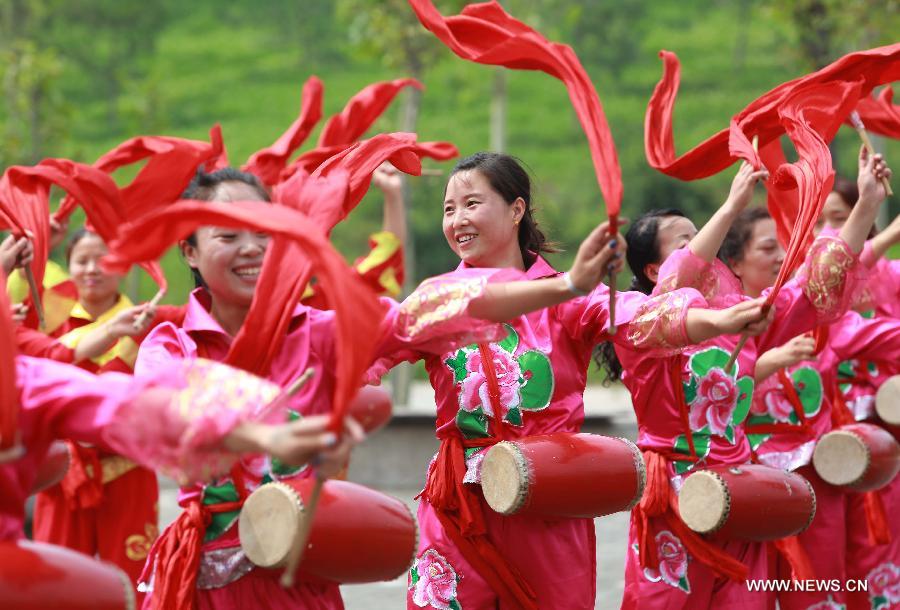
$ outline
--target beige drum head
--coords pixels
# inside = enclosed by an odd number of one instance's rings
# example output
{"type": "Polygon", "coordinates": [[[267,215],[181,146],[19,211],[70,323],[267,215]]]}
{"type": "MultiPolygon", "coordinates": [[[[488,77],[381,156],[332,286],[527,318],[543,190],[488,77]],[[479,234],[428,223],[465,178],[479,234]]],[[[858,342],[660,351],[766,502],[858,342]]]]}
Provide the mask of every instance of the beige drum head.
{"type": "Polygon", "coordinates": [[[262,485],[248,497],[241,510],[239,520],[239,536],[243,551],[255,565],[266,568],[279,567],[284,564],[295,539],[299,532],[299,527],[303,513],[303,506],[301,498],[293,488],[282,483],[275,482],[262,485]]]}
{"type": "Polygon", "coordinates": [[[900,425],[900,375],[895,375],[882,384],[876,395],[875,406],[878,416],[885,422],[891,425],[900,425]]]}
{"type": "Polygon", "coordinates": [[[517,446],[513,443],[504,441],[494,445],[486,454],[481,465],[481,484],[484,497],[488,504],[494,511],[506,515],[513,514],[522,508],[527,496],[529,480],[527,464],[526,460],[517,446]]]}
{"type": "Polygon", "coordinates": [[[730,495],[723,479],[713,472],[699,471],[686,478],[679,493],[678,506],[681,518],[690,529],[699,533],[710,533],[720,528],[727,520],[730,509],[730,495]]]}
{"type": "Polygon", "coordinates": [[[841,430],[835,430],[824,435],[817,444],[813,456],[813,464],[817,473],[824,481],[835,486],[848,485],[855,483],[861,479],[869,465],[870,459],[868,449],[863,441],[856,435],[849,431],[841,430]]]}

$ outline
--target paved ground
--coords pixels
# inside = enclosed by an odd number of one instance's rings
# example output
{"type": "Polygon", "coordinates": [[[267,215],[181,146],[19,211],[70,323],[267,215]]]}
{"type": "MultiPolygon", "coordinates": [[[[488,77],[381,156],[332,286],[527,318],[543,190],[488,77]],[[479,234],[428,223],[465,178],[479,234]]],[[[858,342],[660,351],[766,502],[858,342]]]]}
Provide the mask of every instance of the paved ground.
{"type": "MultiPolygon", "coordinates": [[[[619,607],[623,590],[623,577],[628,518],[626,512],[595,520],[598,557],[597,598],[595,607],[599,609],[614,609],[619,607]]],[[[394,581],[359,585],[348,585],[341,588],[347,610],[388,610],[405,608],[405,600],[407,579],[403,577],[394,581]]],[[[176,517],[174,489],[170,487],[161,490],[160,505],[162,522],[167,523],[176,517]]],[[[406,490],[388,492],[412,505],[414,495],[418,492],[406,490]]]]}

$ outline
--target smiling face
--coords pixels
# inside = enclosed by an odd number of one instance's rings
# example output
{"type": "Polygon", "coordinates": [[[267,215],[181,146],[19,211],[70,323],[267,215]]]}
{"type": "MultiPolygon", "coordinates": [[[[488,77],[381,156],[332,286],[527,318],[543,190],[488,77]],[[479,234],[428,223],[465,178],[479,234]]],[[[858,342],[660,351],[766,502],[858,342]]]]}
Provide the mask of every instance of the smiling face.
{"type": "Polygon", "coordinates": [[[98,235],[87,233],[72,246],[69,256],[69,274],[78,291],[79,299],[82,303],[101,303],[105,301],[111,301],[110,306],[115,303],[121,276],[107,273],[100,268],[100,261],[108,252],[106,245],[98,235]]]}
{"type": "MultiPolygon", "coordinates": [[[[189,265],[199,271],[214,302],[224,303],[248,308],[252,302],[267,246],[270,239],[266,234],[221,227],[203,226],[195,232],[196,246],[186,242],[181,243],[182,251],[189,265]]],[[[259,194],[249,185],[235,182],[221,184],[216,195],[216,201],[259,200],[259,194]]]]}
{"type": "Polygon", "coordinates": [[[767,288],[773,285],[783,262],[785,253],[777,239],[775,222],[770,218],[763,218],[754,223],[751,235],[743,249],[741,260],[731,263],[732,272],[741,280],[745,293],[752,297],[757,297],[767,288]]]}
{"type": "Polygon", "coordinates": [[[461,260],[474,267],[503,267],[507,266],[524,267],[518,241],[519,222],[525,212],[525,202],[521,197],[510,203],[492,188],[487,178],[477,170],[463,170],[452,175],[448,183],[443,208],[443,231],[448,244],[461,260]]]}

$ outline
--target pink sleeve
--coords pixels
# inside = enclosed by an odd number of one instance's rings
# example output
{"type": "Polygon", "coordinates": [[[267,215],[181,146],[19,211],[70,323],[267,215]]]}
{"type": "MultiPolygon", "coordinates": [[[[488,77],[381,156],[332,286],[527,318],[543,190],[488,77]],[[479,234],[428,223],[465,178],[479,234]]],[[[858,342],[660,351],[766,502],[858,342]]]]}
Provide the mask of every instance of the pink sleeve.
{"type": "Polygon", "coordinates": [[[829,346],[842,360],[855,359],[872,360],[886,362],[900,362],[900,319],[877,317],[869,320],[854,312],[848,312],[836,323],[829,328],[829,346]]]}
{"type": "Polygon", "coordinates": [[[742,293],[742,288],[739,281],[725,264],[718,259],[708,262],[692,252],[689,247],[683,247],[672,253],[660,267],[658,280],[652,294],[654,296],[667,293],[680,288],[693,288],[699,292],[711,308],[723,308],[733,304],[742,293]]]}
{"type": "Polygon", "coordinates": [[[134,368],[135,375],[140,376],[152,374],[157,370],[179,360],[197,358],[197,345],[188,334],[170,322],[165,322],[155,327],[145,338],[140,345],[134,368]]]}
{"type": "Polygon", "coordinates": [[[388,371],[399,363],[405,361],[415,362],[428,354],[441,354],[472,343],[498,341],[506,335],[501,324],[468,316],[469,303],[483,295],[488,283],[510,281],[524,277],[521,273],[510,270],[484,269],[465,269],[427,279],[401,303],[385,297],[380,300],[389,307],[381,326],[381,340],[376,348],[376,357],[366,376],[367,383],[375,383],[388,371]]]}
{"type": "Polygon", "coordinates": [[[785,284],[776,296],[774,303],[774,320],[763,334],[756,338],[757,352],[761,353],[778,346],[798,335],[809,331],[822,324],[830,324],[848,310],[859,280],[858,260],[843,240],[835,237],[820,236],[814,242],[806,259],[794,278],[785,284]]]}
{"type": "MultiPolygon", "coordinates": [[[[562,325],[569,335],[593,345],[609,339],[607,332],[609,325],[609,298],[610,292],[607,286],[601,283],[588,295],[571,299],[556,306],[556,310],[562,325]]],[[[634,291],[616,292],[616,323],[617,327],[626,325],[633,319],[638,308],[651,297],[642,293],[634,291]]]]}
{"type": "Polygon", "coordinates": [[[701,294],[696,290],[687,288],[677,290],[655,296],[644,301],[635,313],[633,318],[622,333],[626,347],[642,352],[651,357],[665,357],[678,353],[691,342],[687,334],[686,321],[688,310],[693,307],[707,308],[708,304],[701,294]]]}

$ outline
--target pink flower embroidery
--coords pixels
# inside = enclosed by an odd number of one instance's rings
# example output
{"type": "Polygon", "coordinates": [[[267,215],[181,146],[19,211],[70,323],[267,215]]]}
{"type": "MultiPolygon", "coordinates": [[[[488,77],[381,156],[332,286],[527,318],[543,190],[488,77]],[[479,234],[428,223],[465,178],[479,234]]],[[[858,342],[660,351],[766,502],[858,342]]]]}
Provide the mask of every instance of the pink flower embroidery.
{"type": "Polygon", "coordinates": [[[786,422],[794,411],[792,406],[785,395],[783,387],[778,387],[771,390],[765,394],[763,399],[766,411],[768,415],[778,422],[786,422]]]}
{"type": "MultiPolygon", "coordinates": [[[[466,363],[467,377],[462,381],[460,396],[460,407],[466,411],[471,412],[476,410],[480,405],[487,416],[493,416],[493,410],[488,393],[488,383],[482,364],[482,358],[480,350],[476,350],[469,355],[466,363]]],[[[521,399],[519,388],[522,374],[519,364],[513,355],[494,344],[489,345],[500,392],[500,402],[505,412],[520,405],[521,399]]]]}
{"type": "Polygon", "coordinates": [[[889,561],[878,566],[868,573],[866,578],[868,585],[870,598],[881,597],[887,600],[889,604],[896,602],[900,602],[900,568],[889,561]]]}
{"type": "Polygon", "coordinates": [[[734,378],[718,367],[713,367],[699,381],[696,399],[692,402],[689,416],[691,429],[698,432],[707,423],[712,434],[724,435],[726,429],[730,423],[737,403],[738,391],[734,378]]]}
{"type": "Polygon", "coordinates": [[[417,561],[413,569],[417,576],[410,587],[414,587],[413,602],[420,607],[432,606],[441,610],[449,610],[457,595],[457,575],[447,560],[434,549],[427,549],[417,561]]]}
{"type": "Polygon", "coordinates": [[[687,553],[679,539],[670,532],[664,530],[656,536],[658,547],[659,568],[660,574],[665,582],[673,586],[678,587],[681,579],[687,575],[687,553]]]}

